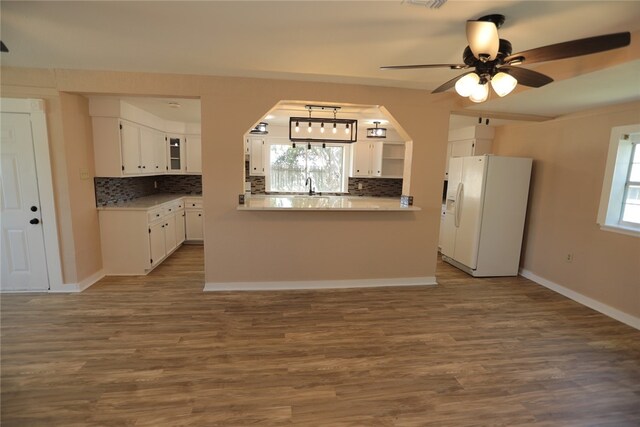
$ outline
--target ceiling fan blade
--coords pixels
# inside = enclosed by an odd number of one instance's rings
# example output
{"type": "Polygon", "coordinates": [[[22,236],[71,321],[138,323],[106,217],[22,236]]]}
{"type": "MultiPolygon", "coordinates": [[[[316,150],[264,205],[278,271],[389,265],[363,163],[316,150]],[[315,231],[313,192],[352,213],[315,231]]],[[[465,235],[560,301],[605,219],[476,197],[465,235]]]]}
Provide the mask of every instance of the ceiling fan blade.
{"type": "Polygon", "coordinates": [[[440,93],[445,91],[455,86],[456,82],[463,77],[469,74],[474,72],[475,71],[470,71],[465,73],[464,73],[446,82],[431,92],[432,93],[440,93]]]}
{"type": "Polygon", "coordinates": [[[553,82],[552,78],[548,76],[538,72],[524,68],[508,66],[503,66],[498,69],[498,71],[507,73],[513,77],[517,80],[519,84],[526,86],[537,88],[553,82]]]}
{"type": "Polygon", "coordinates": [[[466,26],[466,33],[469,46],[475,57],[479,59],[484,58],[491,60],[495,59],[499,49],[499,39],[497,26],[494,22],[486,21],[480,21],[468,20],[466,26]]]}
{"type": "Polygon", "coordinates": [[[630,32],[617,33],[575,40],[536,48],[511,55],[504,59],[504,64],[517,63],[531,63],[542,62],[586,55],[609,50],[626,46],[630,44],[630,32]]]}
{"type": "Polygon", "coordinates": [[[459,69],[468,68],[468,65],[464,64],[424,64],[420,65],[407,65],[385,66],[381,66],[380,69],[413,69],[434,68],[442,68],[459,69]]]}

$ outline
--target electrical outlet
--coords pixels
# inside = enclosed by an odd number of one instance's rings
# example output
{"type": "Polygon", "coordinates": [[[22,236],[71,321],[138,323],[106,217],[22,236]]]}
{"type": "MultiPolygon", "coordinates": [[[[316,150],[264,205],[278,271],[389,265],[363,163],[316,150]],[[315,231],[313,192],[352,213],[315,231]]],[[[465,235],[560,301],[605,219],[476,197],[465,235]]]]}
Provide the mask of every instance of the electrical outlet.
{"type": "Polygon", "coordinates": [[[154,180],[154,189],[157,189],[158,188],[158,184],[157,181],[154,180]]]}
{"type": "Polygon", "coordinates": [[[359,189],[357,190],[361,190],[363,189],[363,185],[362,183],[358,183],[357,188],[359,189]]]}
{"type": "Polygon", "coordinates": [[[573,260],[573,255],[572,253],[568,253],[568,255],[567,253],[565,259],[567,263],[571,263],[573,260]]]}
{"type": "Polygon", "coordinates": [[[90,179],[90,176],[88,170],[84,168],[81,168],[79,171],[80,179],[82,180],[86,180],[90,179]]]}

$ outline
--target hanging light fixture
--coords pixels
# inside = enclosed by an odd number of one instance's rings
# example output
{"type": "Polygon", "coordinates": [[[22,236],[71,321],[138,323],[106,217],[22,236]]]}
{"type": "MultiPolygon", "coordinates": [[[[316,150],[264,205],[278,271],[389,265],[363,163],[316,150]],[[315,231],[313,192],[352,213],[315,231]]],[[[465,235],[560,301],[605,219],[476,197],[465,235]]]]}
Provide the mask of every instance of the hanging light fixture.
{"type": "Polygon", "coordinates": [[[268,124],[269,123],[264,122],[260,122],[249,132],[252,134],[268,134],[267,128],[268,124]]]}
{"type": "Polygon", "coordinates": [[[312,142],[310,141],[341,143],[352,143],[357,141],[357,120],[353,119],[337,119],[337,111],[342,107],[334,106],[306,105],[305,107],[308,111],[308,117],[290,117],[289,126],[289,139],[293,142],[297,141],[312,142]],[[333,111],[333,118],[327,117],[312,117],[312,112],[317,110],[326,112],[333,111]],[[296,135],[299,131],[299,121],[308,122],[307,133],[303,135],[296,135]],[[333,125],[331,134],[324,131],[327,124],[333,125]],[[337,133],[338,124],[341,130],[344,124],[345,136],[337,133]],[[319,132],[313,132],[314,123],[319,123],[319,132]]]}
{"type": "Polygon", "coordinates": [[[378,121],[374,121],[373,123],[375,124],[375,128],[367,128],[367,138],[386,138],[386,133],[387,129],[378,127],[378,125],[382,122],[378,121]]]}

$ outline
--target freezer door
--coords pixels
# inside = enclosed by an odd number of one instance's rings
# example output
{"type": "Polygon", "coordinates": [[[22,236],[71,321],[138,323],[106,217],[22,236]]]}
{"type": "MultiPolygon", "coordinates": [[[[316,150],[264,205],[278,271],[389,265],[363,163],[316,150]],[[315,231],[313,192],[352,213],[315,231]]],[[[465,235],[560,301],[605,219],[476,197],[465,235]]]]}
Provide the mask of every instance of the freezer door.
{"type": "Polygon", "coordinates": [[[481,221],[486,164],[488,159],[484,156],[462,157],[463,162],[461,184],[458,199],[456,203],[458,226],[456,232],[454,255],[452,258],[472,269],[477,268],[478,250],[480,237],[481,221]]]}
{"type": "Polygon", "coordinates": [[[463,162],[463,158],[450,158],[447,192],[445,203],[445,217],[442,225],[441,236],[441,253],[452,258],[454,257],[455,244],[457,228],[456,212],[457,204],[457,198],[461,184],[463,162]]]}

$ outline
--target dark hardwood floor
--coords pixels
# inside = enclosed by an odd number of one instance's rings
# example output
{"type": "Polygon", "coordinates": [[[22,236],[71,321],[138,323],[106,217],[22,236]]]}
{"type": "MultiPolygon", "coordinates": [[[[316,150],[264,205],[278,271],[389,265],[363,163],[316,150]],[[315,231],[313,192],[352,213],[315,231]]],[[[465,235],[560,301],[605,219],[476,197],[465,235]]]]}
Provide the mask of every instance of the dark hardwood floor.
{"type": "Polygon", "coordinates": [[[522,278],[474,279],[445,264],[438,265],[439,286],[342,290],[230,293],[203,293],[203,248],[185,245],[147,277],[106,278],[81,294],[1,295],[1,422],[3,426],[85,426],[89,425],[184,426],[298,425],[303,426],[456,426],[476,425],[603,426],[640,426],[640,332],[522,278]]]}

